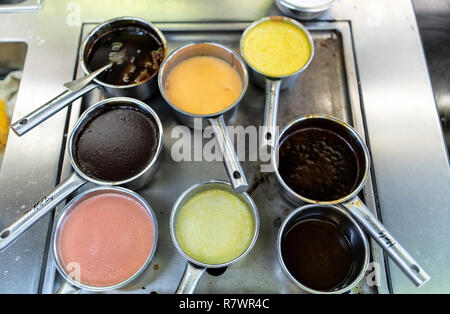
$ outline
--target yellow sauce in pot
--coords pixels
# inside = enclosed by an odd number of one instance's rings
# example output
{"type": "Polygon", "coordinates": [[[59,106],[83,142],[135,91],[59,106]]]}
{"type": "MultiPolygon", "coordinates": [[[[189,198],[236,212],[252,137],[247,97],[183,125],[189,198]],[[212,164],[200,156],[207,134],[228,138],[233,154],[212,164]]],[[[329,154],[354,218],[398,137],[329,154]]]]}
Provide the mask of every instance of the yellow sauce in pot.
{"type": "Polygon", "coordinates": [[[175,231],[179,243],[184,252],[191,257],[200,262],[207,264],[221,264],[229,262],[235,259],[245,252],[252,240],[255,228],[252,214],[246,204],[238,197],[229,192],[219,189],[213,189],[204,191],[190,199],[183,207],[177,219],[175,231]]]}
{"type": "Polygon", "coordinates": [[[257,25],[246,34],[243,40],[243,50],[244,56],[249,64],[255,69],[267,76],[276,77],[287,76],[293,74],[305,66],[309,59],[313,48],[310,46],[307,34],[300,28],[288,22],[273,20],[268,20],[257,25]]]}

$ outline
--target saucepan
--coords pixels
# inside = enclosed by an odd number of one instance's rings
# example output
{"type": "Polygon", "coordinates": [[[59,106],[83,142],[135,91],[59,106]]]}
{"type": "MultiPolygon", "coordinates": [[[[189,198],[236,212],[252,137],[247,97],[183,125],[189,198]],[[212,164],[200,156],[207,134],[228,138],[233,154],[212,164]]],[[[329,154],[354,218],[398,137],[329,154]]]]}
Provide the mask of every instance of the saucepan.
{"type": "Polygon", "coordinates": [[[275,0],[275,3],[282,13],[297,19],[304,20],[311,20],[317,17],[333,7],[341,0],[327,0],[313,1],[279,0],[275,0]]]}
{"type": "MultiPolygon", "coordinates": [[[[334,294],[347,293],[362,280],[368,267],[370,255],[370,249],[367,237],[362,229],[346,210],[339,206],[333,205],[309,204],[296,209],[287,216],[283,222],[280,228],[277,239],[277,247],[278,259],[283,270],[290,280],[303,290],[310,293],[317,294],[334,294]],[[292,248],[285,244],[285,240],[290,232],[297,226],[306,222],[320,222],[333,226],[338,230],[342,237],[339,242],[347,242],[349,248],[351,253],[351,265],[345,277],[342,281],[332,288],[312,287],[310,282],[311,278],[306,279],[299,276],[295,276],[297,270],[293,266],[294,262],[288,260],[294,256],[298,256],[299,248],[298,242],[294,242],[292,248]],[[289,249],[294,249],[290,253],[289,249]]],[[[324,273],[323,265],[327,265],[329,261],[322,251],[327,249],[336,255],[336,251],[328,247],[321,247],[320,243],[314,242],[315,248],[307,251],[314,257],[314,261],[322,268],[322,275],[328,277],[327,280],[332,276],[324,273]]],[[[304,267],[306,272],[308,266],[317,271],[315,266],[307,265],[297,262],[295,267],[304,267]]],[[[310,241],[309,245],[313,245],[310,241]]]]}
{"type": "MultiPolygon", "coordinates": [[[[172,240],[179,253],[188,261],[182,278],[176,291],[177,294],[193,294],[202,275],[207,268],[221,268],[229,266],[236,263],[244,258],[251,250],[256,242],[259,231],[260,221],[257,208],[250,196],[246,193],[235,194],[231,186],[228,182],[214,180],[193,186],[184,192],[176,201],[172,209],[170,220],[170,231],[172,240]],[[233,259],[223,263],[215,264],[205,263],[196,259],[191,253],[185,251],[180,243],[176,230],[180,213],[187,202],[200,193],[217,189],[231,193],[245,204],[250,213],[253,224],[253,232],[247,247],[240,255],[233,259]]],[[[220,224],[220,221],[215,221],[212,223],[220,224]]]]}
{"type": "MultiPolygon", "coordinates": [[[[165,37],[157,27],[147,21],[133,17],[121,17],[106,21],[93,29],[82,43],[79,54],[80,58],[79,61],[86,76],[76,81],[65,84],[67,90],[31,113],[12,124],[11,128],[19,136],[23,135],[77,99],[94,89],[101,88],[111,97],[117,97],[122,96],[135,98],[141,100],[145,100],[151,97],[157,90],[157,83],[156,81],[157,71],[147,78],[141,81],[121,84],[121,85],[110,84],[101,80],[101,75],[97,72],[103,70],[108,71],[112,70],[107,68],[118,66],[117,65],[108,63],[102,64],[102,68],[90,68],[89,61],[95,43],[104,36],[107,36],[113,32],[126,32],[127,27],[131,27],[138,36],[149,35],[159,44],[162,50],[160,63],[167,57],[167,45],[165,37]]],[[[123,43],[119,42],[119,49],[123,43]]]]}
{"type": "Polygon", "coordinates": [[[314,55],[314,44],[311,35],[304,25],[293,19],[282,16],[271,16],[269,17],[265,17],[254,22],[246,28],[241,37],[240,44],[240,51],[250,70],[250,77],[253,83],[265,89],[266,93],[264,114],[263,129],[260,146],[262,148],[275,149],[276,133],[280,90],[293,87],[303,71],[308,67],[312,60],[314,55]],[[261,72],[252,65],[246,57],[244,50],[244,41],[248,33],[253,29],[259,25],[270,20],[279,21],[288,23],[301,30],[306,36],[311,50],[310,55],[305,65],[292,74],[284,76],[270,76],[261,72]]]}
{"type": "MultiPolygon", "coordinates": [[[[88,108],[81,116],[75,125],[69,137],[68,144],[68,149],[70,160],[74,173],[57,186],[54,190],[44,197],[16,221],[0,233],[0,250],[4,249],[14,242],[17,238],[68,196],[80,187],[89,182],[99,185],[114,186],[122,186],[132,189],[139,189],[149,182],[158,169],[163,145],[163,127],[157,114],[149,106],[142,102],[131,98],[121,97],[117,97],[101,101],[88,108]],[[149,159],[146,165],[139,172],[131,174],[127,178],[116,181],[112,181],[99,179],[87,172],[88,170],[81,167],[76,161],[77,149],[76,141],[79,134],[93,118],[101,115],[104,111],[115,107],[124,108],[124,107],[139,111],[145,115],[156,127],[156,147],[152,151],[148,151],[149,159]]],[[[96,151],[97,147],[93,147],[92,156],[98,155],[96,151]]],[[[100,145],[109,145],[104,142],[100,145]]]]}
{"type": "MultiPolygon", "coordinates": [[[[279,135],[278,145],[272,159],[274,171],[282,193],[290,202],[296,205],[301,205],[308,203],[323,205],[341,205],[347,209],[350,214],[372,237],[385,251],[416,286],[420,287],[430,279],[429,275],[421,267],[385,228],[366,206],[358,196],[358,194],[364,186],[369,175],[370,159],[369,150],[355,129],[343,121],[327,115],[306,115],[295,120],[288,124],[279,135]],[[287,183],[290,179],[286,174],[283,176],[280,171],[280,149],[286,140],[302,131],[311,129],[320,130],[334,134],[345,141],[345,145],[350,147],[356,159],[351,166],[357,169],[357,176],[348,194],[334,200],[312,199],[304,196],[287,183]]],[[[337,145],[323,145],[320,136],[316,136],[317,144],[309,151],[303,150],[302,155],[308,154],[308,160],[303,165],[299,165],[297,169],[303,167],[307,168],[307,163],[312,163],[320,157],[329,160],[341,156],[337,145]],[[324,157],[313,156],[317,154],[317,148],[335,152],[324,157]]],[[[326,176],[317,181],[317,190],[331,180],[337,180],[339,175],[324,165],[320,170],[326,172],[326,176]]],[[[336,161],[338,167],[342,167],[342,159],[336,161]]],[[[311,177],[304,182],[311,184],[311,177]]],[[[294,149],[300,149],[300,147],[291,147],[290,152],[294,149]]],[[[319,171],[317,167],[309,171],[319,171]]],[[[334,192],[339,187],[335,186],[334,192]]]]}
{"type": "MultiPolygon", "coordinates": [[[[144,198],[138,194],[125,188],[119,187],[98,186],[85,191],[78,195],[67,204],[62,211],[57,221],[54,233],[52,235],[52,252],[56,267],[61,275],[65,280],[57,292],[59,294],[74,294],[82,291],[101,292],[119,289],[132,283],[147,267],[150,263],[155,253],[158,240],[158,226],[156,217],[151,207],[144,198]],[[149,221],[152,225],[151,230],[154,233],[148,235],[154,240],[152,245],[145,260],[142,264],[135,265],[136,271],[130,271],[131,275],[127,278],[122,278],[113,282],[106,284],[96,284],[89,282],[82,276],[83,268],[80,261],[64,261],[64,256],[61,243],[62,235],[69,217],[77,211],[79,205],[86,201],[106,195],[121,196],[136,201],[149,217],[149,221]],[[78,263],[78,268],[75,267],[74,263],[78,263]]],[[[78,242],[77,247],[83,249],[83,245],[92,245],[92,243],[83,243],[76,239],[70,239],[78,242]]],[[[127,258],[123,255],[129,247],[125,246],[124,250],[118,252],[121,254],[120,258],[127,258]]],[[[122,263],[125,261],[109,260],[102,262],[117,263],[122,263]]],[[[105,273],[102,269],[98,273],[105,273]]],[[[131,248],[134,243],[130,243],[131,248]]],[[[106,278],[100,278],[102,281],[106,278]]],[[[98,236],[94,234],[92,237],[98,236]]],[[[87,270],[92,272],[92,269],[87,270]]]]}
{"type": "Polygon", "coordinates": [[[161,66],[158,76],[158,80],[160,91],[165,100],[171,107],[178,121],[192,128],[203,128],[209,123],[214,129],[216,140],[223,155],[224,164],[230,181],[233,187],[234,191],[239,193],[247,191],[248,185],[245,175],[242,169],[232,143],[225,121],[230,118],[245,94],[248,86],[248,74],[245,64],[238,54],[230,48],[218,43],[204,42],[206,43],[190,43],[180,47],[171,53],[161,66]],[[167,96],[166,89],[166,83],[169,75],[173,68],[183,61],[196,56],[210,56],[219,58],[230,64],[239,74],[243,87],[239,97],[233,104],[221,111],[216,113],[204,115],[190,113],[182,110],[173,104],[167,96]]]}

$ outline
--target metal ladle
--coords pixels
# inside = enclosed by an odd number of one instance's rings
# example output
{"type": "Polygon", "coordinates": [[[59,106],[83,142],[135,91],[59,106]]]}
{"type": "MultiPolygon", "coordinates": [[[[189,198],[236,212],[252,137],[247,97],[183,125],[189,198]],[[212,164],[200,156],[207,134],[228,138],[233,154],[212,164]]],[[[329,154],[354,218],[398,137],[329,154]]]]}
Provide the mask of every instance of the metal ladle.
{"type": "Polygon", "coordinates": [[[111,62],[88,75],[76,80],[65,83],[64,87],[68,90],[63,93],[51,101],[52,106],[50,103],[40,107],[23,118],[11,125],[12,130],[18,135],[20,136],[35,127],[66,106],[70,102],[75,100],[95,87],[87,85],[92,82],[99,75],[112,67],[114,63],[111,62]]]}
{"type": "MultiPolygon", "coordinates": [[[[51,117],[74,101],[96,88],[102,88],[108,97],[129,97],[141,100],[146,100],[155,94],[157,90],[156,72],[149,78],[141,82],[124,85],[117,85],[109,84],[97,78],[100,73],[92,72],[88,65],[89,56],[91,55],[93,47],[97,39],[113,31],[126,27],[132,26],[155,37],[160,41],[164,54],[164,59],[167,55],[167,43],[165,38],[161,31],[151,23],[141,19],[133,17],[121,17],[109,20],[99,25],[93,29],[83,41],[79,53],[79,62],[86,76],[79,80],[71,82],[65,84],[67,90],[11,125],[11,129],[19,136],[22,136],[51,117]]],[[[111,67],[107,63],[106,68],[111,67]]],[[[110,60],[111,63],[115,60],[110,60]]]]}

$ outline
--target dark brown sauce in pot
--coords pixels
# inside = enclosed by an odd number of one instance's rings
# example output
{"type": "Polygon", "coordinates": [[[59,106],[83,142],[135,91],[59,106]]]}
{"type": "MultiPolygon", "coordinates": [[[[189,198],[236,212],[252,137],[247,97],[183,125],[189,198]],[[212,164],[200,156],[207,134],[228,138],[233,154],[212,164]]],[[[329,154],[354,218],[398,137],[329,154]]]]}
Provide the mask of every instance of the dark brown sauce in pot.
{"type": "Polygon", "coordinates": [[[281,249],[283,260],[287,268],[293,277],[302,284],[309,288],[320,291],[331,291],[341,285],[346,279],[350,273],[353,261],[353,256],[350,245],[346,237],[340,232],[336,226],[331,223],[323,221],[310,219],[299,223],[288,230],[282,239],[281,244],[281,249]]]}
{"type": "Polygon", "coordinates": [[[126,180],[140,173],[151,161],[154,157],[158,148],[159,134],[157,124],[153,119],[137,109],[124,105],[106,109],[89,120],[76,137],[74,142],[75,144],[74,155],[75,162],[84,174],[95,179],[114,182],[126,180]]]}
{"type": "Polygon", "coordinates": [[[158,71],[164,57],[164,50],[159,39],[152,34],[134,26],[127,26],[112,31],[96,39],[88,55],[87,61],[90,71],[94,71],[112,62],[114,63],[113,67],[98,76],[99,80],[108,84],[117,85],[129,85],[143,82],[154,76],[158,71]]]}
{"type": "Polygon", "coordinates": [[[298,194],[309,199],[317,201],[334,201],[343,198],[352,192],[358,179],[358,165],[357,156],[350,146],[348,142],[334,132],[319,128],[306,128],[297,131],[285,139],[281,144],[279,151],[279,172],[285,183],[294,191],[298,194]]]}

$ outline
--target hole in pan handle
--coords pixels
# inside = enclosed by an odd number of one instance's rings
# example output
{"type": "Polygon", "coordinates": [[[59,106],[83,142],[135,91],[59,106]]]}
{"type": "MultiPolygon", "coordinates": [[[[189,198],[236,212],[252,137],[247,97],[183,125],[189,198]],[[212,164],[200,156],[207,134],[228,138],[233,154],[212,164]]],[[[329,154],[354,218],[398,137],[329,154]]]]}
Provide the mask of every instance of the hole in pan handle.
{"type": "Polygon", "coordinates": [[[277,121],[279,102],[279,97],[281,82],[281,80],[276,80],[266,79],[266,94],[264,114],[263,135],[262,135],[260,147],[264,149],[268,146],[271,150],[275,149],[277,134],[277,121]]]}
{"type": "Polygon", "coordinates": [[[100,87],[96,84],[92,83],[85,86],[79,90],[75,91],[67,90],[21,119],[11,125],[11,129],[19,136],[21,136],[25,134],[61,110],[74,101],[95,88],[100,87]]]}
{"type": "Polygon", "coordinates": [[[218,117],[208,118],[209,123],[210,123],[214,130],[216,140],[222,153],[223,157],[223,161],[231,184],[234,192],[238,193],[242,193],[248,191],[248,183],[246,179],[245,175],[240,164],[227,129],[225,124],[223,115],[218,117]]]}
{"type": "Polygon", "coordinates": [[[20,236],[56,206],[73,192],[86,183],[88,183],[74,172],[71,176],[57,186],[54,190],[44,197],[31,208],[27,211],[15,222],[2,231],[0,233],[0,251],[2,251],[8,247],[20,236]]]}
{"type": "Polygon", "coordinates": [[[430,276],[421,267],[409,254],[394,238],[384,227],[381,223],[370,211],[358,197],[356,197],[342,204],[348,209],[350,213],[365,229],[373,238],[394,261],[407,277],[418,287],[420,287],[430,280],[430,276]]]}

